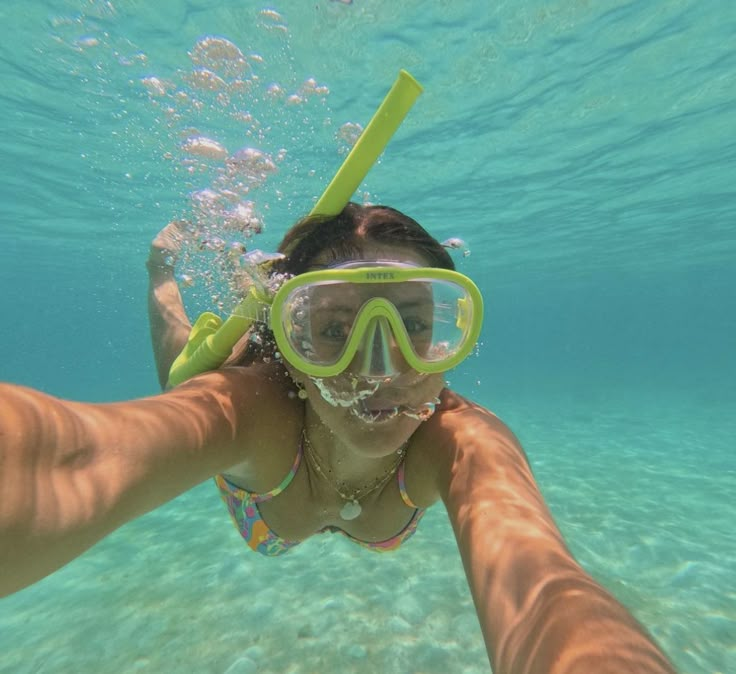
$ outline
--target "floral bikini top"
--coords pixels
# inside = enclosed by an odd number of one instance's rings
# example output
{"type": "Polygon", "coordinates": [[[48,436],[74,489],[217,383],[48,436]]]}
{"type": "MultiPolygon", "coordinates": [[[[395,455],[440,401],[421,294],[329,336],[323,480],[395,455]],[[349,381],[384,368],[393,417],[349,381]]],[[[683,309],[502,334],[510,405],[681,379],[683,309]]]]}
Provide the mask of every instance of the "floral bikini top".
{"type": "MultiPolygon", "coordinates": [[[[282,482],[276,488],[261,494],[254,494],[234,485],[221,475],[216,475],[215,480],[221,496],[229,511],[234,524],[243,538],[250,548],[264,555],[271,556],[281,555],[301,542],[284,539],[273,532],[261,517],[258,504],[269,500],[280,494],[289,486],[301,463],[303,455],[303,448],[301,442],[293,466],[282,482]]],[[[403,502],[415,511],[411,520],[401,532],[387,540],[378,542],[368,542],[357,539],[341,529],[330,525],[319,532],[335,532],[343,534],[352,541],[366,548],[379,552],[393,551],[414,534],[425,510],[417,507],[410,499],[405,489],[405,465],[403,461],[397,469],[398,485],[403,502]]]]}

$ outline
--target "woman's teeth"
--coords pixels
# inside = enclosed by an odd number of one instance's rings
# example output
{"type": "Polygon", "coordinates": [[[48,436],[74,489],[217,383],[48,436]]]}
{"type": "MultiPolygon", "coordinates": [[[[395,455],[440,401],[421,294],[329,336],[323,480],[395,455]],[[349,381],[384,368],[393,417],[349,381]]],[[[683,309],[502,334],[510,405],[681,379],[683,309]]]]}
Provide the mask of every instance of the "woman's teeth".
{"type": "Polygon", "coordinates": [[[364,405],[351,407],[351,413],[365,423],[381,423],[389,421],[395,418],[400,412],[400,408],[396,407],[373,409],[367,409],[364,405]]]}
{"type": "Polygon", "coordinates": [[[351,413],[365,423],[383,423],[391,420],[395,418],[400,414],[419,421],[425,421],[433,415],[440,400],[436,398],[429,402],[427,402],[415,407],[403,405],[381,408],[373,408],[369,409],[363,401],[351,407],[351,413]]]}

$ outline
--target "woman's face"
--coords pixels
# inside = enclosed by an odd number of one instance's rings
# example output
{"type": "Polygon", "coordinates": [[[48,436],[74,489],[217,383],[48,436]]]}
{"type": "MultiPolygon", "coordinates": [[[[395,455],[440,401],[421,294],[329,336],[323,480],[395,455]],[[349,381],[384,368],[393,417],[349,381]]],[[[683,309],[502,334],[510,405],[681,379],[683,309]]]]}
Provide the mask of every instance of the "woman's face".
{"type": "MultiPolygon", "coordinates": [[[[375,456],[389,453],[409,438],[423,420],[433,413],[440,392],[444,386],[443,374],[425,375],[410,368],[394,343],[391,349],[391,359],[395,367],[390,376],[364,376],[360,361],[364,356],[359,352],[345,371],[336,376],[317,378],[292,370],[292,375],[306,390],[308,403],[328,427],[344,441],[367,455],[375,456]]],[[[360,261],[384,261],[410,263],[427,267],[428,261],[410,249],[379,246],[364,248],[360,261]]],[[[357,291],[354,298],[349,293],[340,297],[342,311],[348,309],[351,299],[360,304],[366,300],[357,291]]],[[[319,258],[315,261],[315,268],[347,263],[356,261],[319,258]]],[[[320,311],[315,320],[323,322],[330,319],[326,311],[320,311]]],[[[332,327],[325,334],[330,336],[332,327]]]]}

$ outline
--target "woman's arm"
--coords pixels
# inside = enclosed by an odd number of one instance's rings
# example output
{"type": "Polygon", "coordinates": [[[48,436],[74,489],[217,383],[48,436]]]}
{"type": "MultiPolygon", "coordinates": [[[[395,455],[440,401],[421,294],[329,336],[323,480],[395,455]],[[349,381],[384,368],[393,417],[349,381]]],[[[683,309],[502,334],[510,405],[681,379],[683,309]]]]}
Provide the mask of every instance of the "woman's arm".
{"type": "Polygon", "coordinates": [[[491,413],[454,396],[439,420],[444,447],[441,453],[439,488],[454,530],[494,672],[498,674],[658,674],[675,672],[671,664],[631,614],[580,567],[568,550],[539,491],[523,451],[509,429],[491,413]]]}
{"type": "Polygon", "coordinates": [[[191,328],[174,274],[174,266],[179,253],[184,235],[182,229],[186,224],[173,220],[156,237],[152,243],[146,266],[149,274],[148,309],[151,338],[159,381],[162,389],[166,388],[170,367],[185,345],[191,328]]]}
{"type": "Polygon", "coordinates": [[[18,590],[58,569],[122,524],[159,506],[206,479],[236,464],[247,464],[250,457],[275,443],[291,442],[298,433],[298,415],[285,407],[291,404],[277,378],[259,376],[256,368],[234,368],[200,376],[160,396],[130,402],[99,405],[77,403],[56,399],[33,390],[9,385],[0,385],[0,597],[18,590]]]}

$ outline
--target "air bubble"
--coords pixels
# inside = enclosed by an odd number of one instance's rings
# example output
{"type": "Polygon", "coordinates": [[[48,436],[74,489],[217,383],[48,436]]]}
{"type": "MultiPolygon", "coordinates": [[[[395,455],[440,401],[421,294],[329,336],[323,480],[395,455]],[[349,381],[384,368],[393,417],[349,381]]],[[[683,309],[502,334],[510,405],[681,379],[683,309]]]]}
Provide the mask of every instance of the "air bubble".
{"type": "Polygon", "coordinates": [[[150,95],[158,97],[162,97],[166,95],[169,89],[172,88],[172,85],[156,77],[146,77],[141,80],[141,83],[150,95]]]}
{"type": "Polygon", "coordinates": [[[204,68],[197,68],[190,73],[187,77],[188,82],[195,88],[205,91],[212,91],[214,92],[221,91],[226,88],[226,84],[224,80],[211,70],[204,68]]]}
{"type": "Polygon", "coordinates": [[[227,149],[220,143],[212,139],[202,136],[188,138],[182,145],[182,149],[189,154],[215,160],[224,160],[227,156],[227,149]]]}
{"type": "Polygon", "coordinates": [[[194,65],[220,72],[229,77],[236,77],[241,75],[249,69],[249,65],[243,53],[235,44],[224,38],[216,37],[205,37],[196,43],[189,55],[194,65]]]}
{"type": "Polygon", "coordinates": [[[80,38],[75,41],[75,46],[83,49],[92,47],[96,47],[100,45],[100,41],[97,37],[91,36],[86,36],[81,38],[80,38]]]}
{"type": "Polygon", "coordinates": [[[186,288],[190,288],[194,286],[195,282],[194,278],[188,274],[182,274],[178,276],[178,281],[182,287],[186,288]]]}
{"type": "Polygon", "coordinates": [[[347,122],[340,127],[336,135],[336,140],[343,145],[338,149],[342,153],[346,153],[355,145],[363,130],[363,128],[359,123],[347,122]]]}
{"type": "Polygon", "coordinates": [[[265,9],[260,11],[260,16],[268,20],[283,22],[284,20],[283,18],[277,11],[269,9],[265,9]]]}
{"type": "Polygon", "coordinates": [[[470,250],[467,245],[465,241],[461,239],[456,237],[452,237],[442,242],[441,245],[446,248],[451,249],[457,250],[461,250],[463,257],[468,257],[470,254],[470,250]]]}

